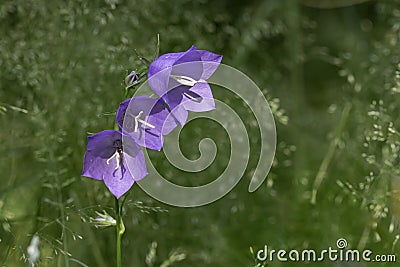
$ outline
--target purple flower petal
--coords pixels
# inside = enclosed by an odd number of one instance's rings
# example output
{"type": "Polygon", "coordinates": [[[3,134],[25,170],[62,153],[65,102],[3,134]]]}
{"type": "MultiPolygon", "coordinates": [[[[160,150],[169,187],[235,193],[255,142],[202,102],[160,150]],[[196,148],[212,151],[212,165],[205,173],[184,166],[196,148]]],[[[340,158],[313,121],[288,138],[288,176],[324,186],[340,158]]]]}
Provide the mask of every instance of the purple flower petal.
{"type": "Polygon", "coordinates": [[[118,198],[128,191],[135,181],[142,179],[147,173],[143,151],[141,149],[132,139],[127,139],[126,145],[122,143],[122,136],[121,132],[112,130],[106,130],[88,137],[88,143],[86,153],[84,159],[84,163],[82,175],[91,178],[99,180],[104,180],[104,182],[111,192],[114,195],[118,198]],[[128,171],[128,164],[130,169],[128,171]]]}
{"type": "Polygon", "coordinates": [[[209,111],[215,109],[215,104],[211,89],[208,83],[204,82],[198,82],[192,87],[190,89],[183,93],[183,98],[182,102],[185,109],[190,111],[197,112],[202,112],[209,111]]]}
{"type": "Polygon", "coordinates": [[[132,139],[130,142],[124,141],[123,163],[119,168],[115,170],[115,161],[111,164],[114,168],[109,168],[106,174],[103,179],[105,184],[109,189],[113,195],[114,195],[118,198],[127,192],[131,188],[135,181],[140,180],[148,174],[145,163],[144,154],[138,145],[136,145],[132,139]],[[126,150],[132,150],[128,152],[126,150]]]}
{"type": "Polygon", "coordinates": [[[211,52],[204,50],[198,50],[199,53],[200,51],[201,56],[201,60],[203,63],[203,72],[201,78],[201,79],[205,80],[209,79],[214,72],[215,72],[219,65],[222,60],[222,55],[215,54],[211,52]]]}
{"type": "MultiPolygon", "coordinates": [[[[182,112],[182,108],[189,111],[199,112],[213,110],[215,106],[212,93],[208,84],[205,80],[209,78],[216,70],[222,59],[222,55],[218,55],[205,50],[199,50],[193,45],[188,51],[177,53],[171,53],[163,55],[158,58],[150,65],[148,74],[149,78],[149,84],[153,91],[163,99],[169,106],[171,110],[176,110],[175,116],[178,122],[182,125],[186,122],[187,113],[182,112]]],[[[170,129],[166,127],[166,133],[170,129]]]]}
{"type": "Polygon", "coordinates": [[[121,134],[117,131],[111,130],[107,130],[103,131],[88,137],[87,152],[93,154],[102,158],[108,158],[115,152],[115,148],[113,147],[114,143],[114,141],[121,138],[121,134]]]}
{"type": "MultiPolygon", "coordinates": [[[[121,103],[117,113],[116,119],[122,131],[136,141],[137,144],[151,149],[158,150],[162,149],[163,139],[163,128],[169,112],[161,99],[157,99],[143,96],[139,96],[129,99],[128,99],[121,103]]],[[[171,121],[172,124],[168,126],[173,129],[177,126],[176,122],[171,121]]]]}
{"type": "MultiPolygon", "coordinates": [[[[215,109],[215,104],[211,89],[207,82],[198,82],[192,87],[184,86],[180,86],[168,92],[165,97],[166,101],[170,106],[172,110],[173,109],[181,110],[182,108],[189,111],[198,112],[202,112],[211,110],[215,109]]],[[[186,117],[183,122],[184,123],[186,121],[186,117]]],[[[183,125],[181,122],[179,124],[183,125]]]]}
{"type": "Polygon", "coordinates": [[[164,124],[163,129],[162,128],[163,135],[167,135],[168,134],[178,125],[179,125],[183,126],[186,122],[188,115],[188,111],[181,105],[179,105],[172,109],[164,124]]]}
{"type": "MultiPolygon", "coordinates": [[[[115,197],[119,198],[131,188],[134,183],[134,181],[133,177],[127,168],[125,164],[122,164],[120,168],[116,169],[110,168],[105,169],[103,173],[103,179],[105,184],[110,191],[115,197]]],[[[116,165],[114,164],[109,164],[114,166],[116,165]]]]}
{"type": "Polygon", "coordinates": [[[197,49],[194,45],[190,49],[184,52],[170,53],[162,55],[152,62],[148,70],[148,81],[150,86],[157,95],[162,96],[167,90],[172,69],[172,67],[180,58],[193,51],[197,49]]]}
{"type": "Polygon", "coordinates": [[[155,93],[159,96],[161,96],[167,91],[169,82],[169,78],[172,70],[172,66],[162,66],[165,64],[163,63],[168,64],[168,62],[160,59],[161,60],[154,63],[155,64],[150,65],[148,72],[148,81],[149,85],[155,93]]]}
{"type": "Polygon", "coordinates": [[[98,180],[102,180],[103,178],[103,174],[108,171],[106,170],[111,167],[106,164],[106,162],[107,158],[104,158],[88,151],[87,151],[84,157],[84,164],[82,174],[82,176],[84,176],[98,180]]]}

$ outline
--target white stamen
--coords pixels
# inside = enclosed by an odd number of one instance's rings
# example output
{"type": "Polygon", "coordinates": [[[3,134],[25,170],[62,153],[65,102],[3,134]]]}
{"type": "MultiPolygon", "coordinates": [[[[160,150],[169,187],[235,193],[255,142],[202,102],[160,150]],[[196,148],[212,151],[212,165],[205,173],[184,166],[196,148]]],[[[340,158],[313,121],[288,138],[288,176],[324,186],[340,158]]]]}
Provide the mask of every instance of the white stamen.
{"type": "Polygon", "coordinates": [[[116,150],[116,152],[106,161],[107,165],[109,165],[111,160],[114,158],[116,159],[116,165],[115,169],[116,171],[119,167],[120,163],[120,154],[118,150],[116,150]]]}
{"type": "Polygon", "coordinates": [[[183,93],[185,96],[194,101],[199,101],[199,99],[194,97],[187,93],[183,93]]]}
{"type": "Polygon", "coordinates": [[[170,75],[170,77],[174,79],[179,83],[183,85],[189,86],[193,86],[199,81],[197,81],[190,77],[186,76],[174,75],[170,75]]]}
{"type": "Polygon", "coordinates": [[[144,111],[140,111],[138,115],[136,116],[135,117],[135,121],[134,132],[137,132],[138,130],[139,123],[143,124],[144,125],[153,129],[155,128],[155,126],[139,118],[142,116],[143,112],[144,111]]]}

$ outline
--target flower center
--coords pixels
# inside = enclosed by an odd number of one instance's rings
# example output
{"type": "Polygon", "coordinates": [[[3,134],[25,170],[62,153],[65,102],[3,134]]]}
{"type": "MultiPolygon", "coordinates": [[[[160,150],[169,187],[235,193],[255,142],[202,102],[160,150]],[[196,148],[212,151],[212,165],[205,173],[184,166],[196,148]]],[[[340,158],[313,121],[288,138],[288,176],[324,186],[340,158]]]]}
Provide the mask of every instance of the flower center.
{"type": "Polygon", "coordinates": [[[116,148],[116,150],[114,154],[109,158],[108,158],[106,162],[108,166],[110,164],[111,160],[115,158],[116,160],[116,165],[115,169],[116,171],[119,167],[121,163],[121,159],[123,159],[123,152],[120,140],[116,140],[114,143],[114,145],[116,148]]]}
{"type": "Polygon", "coordinates": [[[138,131],[139,123],[140,123],[150,128],[154,129],[155,127],[155,126],[141,119],[141,117],[143,113],[143,111],[140,111],[138,115],[134,117],[135,124],[134,128],[134,132],[137,132],[138,131]]]}
{"type": "Polygon", "coordinates": [[[179,83],[183,85],[189,86],[191,87],[195,85],[198,81],[197,81],[192,78],[187,76],[175,75],[170,75],[170,77],[174,79],[179,83]]]}

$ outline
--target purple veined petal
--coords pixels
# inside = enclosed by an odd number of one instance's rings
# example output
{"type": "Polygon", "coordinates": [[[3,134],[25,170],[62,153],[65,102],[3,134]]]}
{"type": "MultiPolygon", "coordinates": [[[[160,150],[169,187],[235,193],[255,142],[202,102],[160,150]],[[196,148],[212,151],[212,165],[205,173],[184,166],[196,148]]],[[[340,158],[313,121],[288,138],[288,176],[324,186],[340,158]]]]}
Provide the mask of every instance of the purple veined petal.
{"type": "Polygon", "coordinates": [[[192,46],[192,47],[187,50],[188,51],[180,52],[163,54],[156,59],[150,64],[148,72],[148,77],[150,80],[150,77],[163,70],[167,68],[171,67],[182,57],[186,54],[191,52],[197,50],[197,46],[192,46]]]}
{"type": "Polygon", "coordinates": [[[120,166],[115,170],[116,165],[115,160],[108,165],[113,167],[106,168],[103,174],[103,179],[105,184],[112,194],[117,198],[119,198],[131,188],[134,183],[134,178],[127,167],[126,163],[126,156],[123,152],[124,158],[124,163],[120,164],[120,166]]]}
{"type": "Polygon", "coordinates": [[[138,115],[141,111],[141,119],[147,119],[154,104],[156,99],[148,97],[142,96],[137,96],[139,97],[130,98],[120,103],[116,115],[116,120],[119,126],[122,130],[122,132],[126,133],[130,133],[134,131],[134,117],[138,115]],[[127,120],[126,116],[130,116],[128,117],[133,119],[131,120],[127,120]],[[127,122],[132,122],[132,124],[127,125],[127,122]]]}
{"type": "MultiPolygon", "coordinates": [[[[93,153],[87,151],[84,157],[84,164],[82,174],[82,176],[84,176],[98,180],[102,180],[103,178],[103,174],[111,167],[107,165],[106,162],[108,158],[103,158],[98,156],[93,153]]],[[[111,153],[110,158],[112,155],[111,153]]]]}
{"type": "Polygon", "coordinates": [[[148,73],[148,81],[149,85],[154,92],[159,96],[163,96],[168,89],[168,86],[172,69],[172,66],[169,66],[163,67],[163,61],[155,61],[150,65],[148,73]],[[162,65],[158,66],[154,67],[154,65],[162,65]],[[161,70],[156,70],[159,69],[161,70]]]}
{"type": "Polygon", "coordinates": [[[87,148],[85,155],[82,175],[99,180],[104,180],[104,182],[111,192],[118,198],[130,189],[134,182],[134,180],[141,180],[147,173],[143,152],[133,139],[126,137],[131,141],[124,145],[122,143],[122,135],[120,131],[110,130],[105,130],[89,137],[87,148]],[[135,166],[133,176],[127,167],[127,163],[135,166]]]}
{"type": "Polygon", "coordinates": [[[169,128],[175,125],[173,124],[175,123],[183,127],[186,122],[188,116],[188,112],[187,111],[181,103],[182,103],[183,99],[183,92],[189,89],[190,87],[182,85],[168,91],[163,97],[164,100],[168,105],[170,109],[171,115],[167,120],[168,123],[164,126],[163,133],[166,134],[170,133],[173,129],[169,128]]]}
{"type": "Polygon", "coordinates": [[[123,128],[124,120],[126,112],[127,109],[132,98],[129,98],[120,103],[120,104],[117,110],[116,115],[116,121],[118,125],[120,130],[125,133],[126,131],[125,129],[127,129],[129,129],[131,125],[125,125],[125,128],[123,128]]]}
{"type": "MultiPolygon", "coordinates": [[[[160,97],[166,93],[169,86],[169,89],[175,85],[168,86],[170,81],[170,77],[172,70],[172,66],[178,62],[178,64],[187,62],[188,61],[183,61],[187,56],[195,52],[197,55],[197,61],[201,60],[200,59],[200,54],[196,53],[197,47],[193,46],[184,52],[170,53],[162,55],[153,61],[150,65],[148,71],[148,82],[150,86],[156,94],[160,97]],[[181,61],[180,58],[184,58],[181,61]]],[[[191,60],[190,56],[187,60],[191,60]]]]}
{"type": "MultiPolygon", "coordinates": [[[[206,50],[199,50],[193,45],[189,50],[185,52],[173,63],[173,67],[171,75],[178,75],[187,76],[192,78],[197,81],[201,79],[206,81],[215,72],[222,60],[222,55],[217,54],[210,52],[206,50]]],[[[168,87],[172,88],[175,86],[171,85],[168,87]]]]}
{"type": "MultiPolygon", "coordinates": [[[[164,99],[169,106],[174,109],[178,106],[182,107],[186,110],[196,112],[200,112],[209,111],[215,109],[215,104],[211,89],[207,82],[198,82],[192,87],[184,86],[180,86],[175,88],[171,90],[166,94],[164,99]]],[[[182,126],[184,124],[180,123],[182,126]]]]}
{"type": "Polygon", "coordinates": [[[180,83],[175,79],[173,77],[179,78],[182,77],[186,79],[188,79],[195,82],[200,80],[202,78],[203,68],[203,62],[199,61],[190,61],[192,62],[188,62],[174,65],[171,72],[168,86],[169,90],[182,85],[182,83],[180,83]]]}
{"type": "Polygon", "coordinates": [[[174,88],[168,90],[168,92],[161,98],[167,103],[171,110],[175,109],[182,101],[183,99],[183,93],[184,91],[189,89],[189,87],[181,85],[174,88]]]}
{"type": "Polygon", "coordinates": [[[185,52],[169,53],[162,55],[153,61],[150,65],[148,71],[148,82],[150,86],[157,95],[162,96],[167,90],[171,72],[172,71],[172,67],[179,58],[192,49],[192,48],[185,52]]]}
{"type": "Polygon", "coordinates": [[[151,88],[167,103],[171,110],[177,110],[171,113],[173,118],[168,119],[169,123],[163,131],[163,134],[173,131],[169,126],[173,125],[173,120],[183,126],[187,118],[187,111],[201,112],[211,110],[215,108],[215,104],[210,87],[205,80],[209,78],[216,70],[222,60],[222,56],[205,50],[199,50],[194,45],[190,49],[184,52],[165,54],[154,61],[149,68],[149,83],[151,88]],[[150,82],[151,79],[163,81],[150,82]]]}
{"type": "Polygon", "coordinates": [[[144,154],[140,147],[134,141],[134,140],[124,135],[123,140],[123,151],[122,162],[119,167],[120,168],[115,169],[116,164],[114,160],[112,164],[110,163],[114,168],[113,169],[109,168],[109,172],[105,175],[103,179],[105,184],[114,196],[115,195],[118,199],[124,194],[131,188],[135,181],[141,180],[148,174],[144,157],[144,154]]]}
{"type": "Polygon", "coordinates": [[[203,63],[203,72],[201,78],[201,79],[206,80],[211,77],[214,72],[215,72],[222,60],[222,55],[220,55],[204,50],[198,50],[198,51],[201,55],[201,60],[203,63]]]}
{"type": "Polygon", "coordinates": [[[197,112],[202,112],[209,111],[215,109],[215,103],[210,86],[207,82],[198,82],[192,87],[188,90],[182,93],[183,97],[182,104],[186,110],[197,112]]]}
{"type": "Polygon", "coordinates": [[[181,105],[179,105],[174,108],[171,111],[164,124],[162,129],[163,135],[167,135],[179,125],[183,127],[188,117],[188,111],[181,105]]]}
{"type": "Polygon", "coordinates": [[[84,159],[84,164],[82,174],[84,176],[92,178],[99,180],[103,180],[103,174],[106,173],[110,166],[106,164],[107,159],[111,157],[115,152],[115,148],[114,144],[115,140],[121,139],[121,133],[117,131],[111,130],[106,130],[88,137],[88,142],[84,159]]]}
{"type": "Polygon", "coordinates": [[[170,90],[182,85],[175,79],[181,77],[186,77],[191,80],[196,81],[200,80],[202,76],[203,70],[203,63],[201,60],[201,54],[194,45],[191,48],[182,54],[178,60],[173,64],[168,86],[169,91],[170,90]]]}
{"type": "Polygon", "coordinates": [[[143,150],[130,138],[125,136],[123,137],[124,155],[124,163],[128,169],[129,169],[134,181],[138,181],[144,178],[148,173],[146,166],[146,164],[143,150]]]}
{"type": "Polygon", "coordinates": [[[96,156],[98,156],[104,158],[108,158],[113,154],[115,149],[113,146],[114,141],[118,139],[121,139],[121,133],[117,131],[111,130],[105,130],[88,137],[87,152],[89,152],[96,156]]]}
{"type": "Polygon", "coordinates": [[[187,50],[188,51],[182,52],[182,53],[179,57],[174,63],[174,65],[179,64],[195,61],[200,61],[201,59],[201,55],[198,51],[196,46],[192,46],[192,47],[187,50]]]}
{"type": "Polygon", "coordinates": [[[161,150],[164,138],[163,137],[162,128],[169,113],[162,100],[143,96],[139,96],[131,99],[128,99],[122,102],[117,112],[116,119],[124,134],[128,135],[135,140],[138,145],[157,150],[161,150]]]}
{"type": "MultiPolygon", "coordinates": [[[[201,79],[203,71],[203,66],[201,58],[201,54],[194,45],[189,50],[184,53],[173,65],[171,75],[186,76],[197,81],[201,79]]],[[[170,79],[169,89],[175,87],[174,83],[171,84],[171,82],[177,82],[173,79],[170,79]]]]}

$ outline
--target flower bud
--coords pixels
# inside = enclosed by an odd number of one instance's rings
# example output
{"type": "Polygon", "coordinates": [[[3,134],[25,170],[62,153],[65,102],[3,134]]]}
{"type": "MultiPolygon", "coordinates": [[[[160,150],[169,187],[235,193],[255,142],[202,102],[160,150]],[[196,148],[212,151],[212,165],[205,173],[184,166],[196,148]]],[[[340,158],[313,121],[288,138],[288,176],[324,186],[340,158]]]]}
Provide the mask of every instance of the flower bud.
{"type": "Polygon", "coordinates": [[[98,228],[105,228],[111,226],[115,226],[116,224],[116,220],[105,211],[103,211],[103,214],[96,212],[97,215],[99,215],[95,218],[91,220],[95,227],[98,228]]]}
{"type": "Polygon", "coordinates": [[[130,86],[132,85],[139,80],[139,74],[134,71],[133,71],[125,78],[125,82],[126,86],[130,86]]]}

